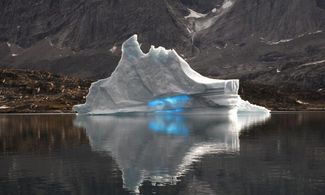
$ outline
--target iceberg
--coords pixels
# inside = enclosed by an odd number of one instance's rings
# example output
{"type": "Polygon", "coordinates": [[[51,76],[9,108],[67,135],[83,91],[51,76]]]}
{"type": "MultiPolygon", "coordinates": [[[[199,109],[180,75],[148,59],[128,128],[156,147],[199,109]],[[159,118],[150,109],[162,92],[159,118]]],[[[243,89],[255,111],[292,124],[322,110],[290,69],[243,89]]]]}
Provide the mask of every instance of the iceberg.
{"type": "Polygon", "coordinates": [[[137,40],[137,35],[134,35],[122,44],[122,57],[117,67],[110,77],[93,83],[92,84],[87,95],[85,104],[75,105],[73,108],[76,113],[93,115],[123,113],[145,113],[168,112],[186,112],[205,113],[209,112],[234,113],[238,111],[238,106],[245,105],[245,110],[261,112],[269,112],[264,108],[253,106],[248,103],[243,104],[238,94],[239,84],[239,80],[223,80],[207,78],[194,71],[185,60],[178,55],[175,50],[168,50],[162,47],[155,48],[153,45],[148,53],[143,53],[137,40]]]}

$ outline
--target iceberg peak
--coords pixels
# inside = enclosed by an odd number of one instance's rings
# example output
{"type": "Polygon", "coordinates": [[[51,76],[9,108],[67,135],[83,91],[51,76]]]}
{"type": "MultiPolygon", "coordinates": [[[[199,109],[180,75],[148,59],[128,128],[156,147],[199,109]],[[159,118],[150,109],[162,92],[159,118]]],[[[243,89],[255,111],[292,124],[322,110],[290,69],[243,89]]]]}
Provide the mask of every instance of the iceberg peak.
{"type": "Polygon", "coordinates": [[[134,57],[138,58],[144,55],[144,54],[141,49],[140,45],[137,39],[138,39],[137,33],[125,41],[122,45],[122,59],[126,57],[134,57]]]}
{"type": "Polygon", "coordinates": [[[163,47],[155,48],[153,45],[147,54],[142,51],[137,39],[137,35],[134,35],[123,43],[122,48],[122,56],[115,70],[110,77],[94,82],[91,86],[87,95],[85,104],[73,106],[73,109],[80,114],[95,114],[132,113],[172,112],[187,111],[185,112],[205,113],[209,110],[214,112],[229,113],[236,112],[238,106],[241,99],[238,94],[239,80],[235,79],[231,80],[225,80],[213,79],[205,77],[193,70],[185,60],[179,56],[175,50],[168,50],[163,47]]]}

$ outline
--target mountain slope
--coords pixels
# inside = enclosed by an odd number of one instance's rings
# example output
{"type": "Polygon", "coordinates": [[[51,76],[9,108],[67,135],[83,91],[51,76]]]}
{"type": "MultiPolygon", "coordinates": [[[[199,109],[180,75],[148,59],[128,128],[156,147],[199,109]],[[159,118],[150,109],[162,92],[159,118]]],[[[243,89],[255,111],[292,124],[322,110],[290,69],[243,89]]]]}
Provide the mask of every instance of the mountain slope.
{"type": "Polygon", "coordinates": [[[59,0],[32,0],[25,2],[18,0],[2,0],[0,4],[0,66],[47,70],[57,73],[78,76],[84,78],[102,78],[108,76],[114,69],[119,59],[121,43],[133,34],[138,33],[143,50],[147,51],[150,45],[163,46],[169,48],[175,48],[195,69],[204,74],[225,78],[237,78],[275,85],[293,85],[303,88],[310,88],[314,90],[325,90],[325,67],[325,4],[323,0],[184,0],[177,1],[171,0],[59,0]]]}
{"type": "Polygon", "coordinates": [[[292,0],[228,0],[223,3],[228,2],[231,7],[230,9],[224,9],[219,12],[209,14],[203,18],[195,19],[193,23],[203,23],[216,17],[213,21],[214,23],[207,28],[197,31],[194,28],[193,39],[194,46],[198,51],[195,57],[190,60],[197,70],[206,74],[218,76],[222,78],[238,78],[252,80],[262,83],[278,85],[296,85],[303,88],[312,88],[319,91],[325,87],[324,77],[325,73],[324,63],[325,57],[325,12],[323,4],[318,1],[292,0]]]}
{"type": "MultiPolygon", "coordinates": [[[[104,70],[108,68],[108,73],[113,70],[119,58],[118,46],[126,39],[136,33],[141,34],[141,41],[145,43],[159,45],[165,45],[175,48],[186,48],[186,43],[189,42],[179,25],[171,15],[168,5],[165,1],[139,0],[130,1],[126,0],[67,0],[69,1],[47,0],[42,1],[36,0],[32,0],[25,4],[19,0],[6,0],[1,1],[0,12],[0,39],[2,42],[1,50],[3,50],[0,55],[2,63],[25,68],[29,67],[40,68],[46,68],[53,71],[71,74],[71,72],[66,70],[71,68],[76,71],[82,69],[88,69],[97,63],[93,58],[99,58],[106,63],[102,63],[99,59],[100,66],[97,67],[104,70]],[[54,66],[61,66],[59,69],[54,66]]],[[[88,76],[103,76],[101,75],[92,75],[95,71],[88,76]]]]}

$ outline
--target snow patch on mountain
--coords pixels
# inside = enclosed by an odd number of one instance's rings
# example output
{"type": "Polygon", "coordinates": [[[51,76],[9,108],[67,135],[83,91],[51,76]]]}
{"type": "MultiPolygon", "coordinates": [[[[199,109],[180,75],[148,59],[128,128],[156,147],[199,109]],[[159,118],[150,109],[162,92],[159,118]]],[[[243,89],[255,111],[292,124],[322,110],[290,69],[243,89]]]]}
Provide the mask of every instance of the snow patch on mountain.
{"type": "Polygon", "coordinates": [[[232,7],[234,3],[234,1],[230,0],[225,0],[225,1],[222,6],[223,9],[226,9],[232,7]]]}
{"type": "Polygon", "coordinates": [[[298,66],[301,67],[314,65],[318,65],[324,63],[325,63],[325,60],[319,60],[321,61],[317,61],[306,63],[298,66]]]}
{"type": "Polygon", "coordinates": [[[291,41],[295,39],[293,38],[289,39],[284,39],[277,41],[268,41],[267,44],[270,45],[276,45],[282,43],[286,43],[291,41]]]}
{"type": "Polygon", "coordinates": [[[111,53],[113,53],[117,50],[117,46],[114,45],[110,50],[111,53]]]}
{"type": "Polygon", "coordinates": [[[212,9],[210,13],[206,14],[200,14],[192,10],[191,14],[189,14],[197,17],[189,17],[187,16],[185,17],[186,19],[191,18],[195,20],[191,21],[190,22],[190,27],[192,32],[198,32],[209,28],[217,22],[219,18],[230,10],[233,6],[236,0],[225,0],[223,4],[219,9],[215,8],[212,9]]]}
{"type": "Polygon", "coordinates": [[[290,42],[296,39],[304,37],[310,35],[318,34],[323,32],[322,30],[318,30],[314,32],[312,32],[301,34],[295,37],[291,38],[283,39],[276,41],[265,41],[265,40],[263,37],[259,38],[263,41],[261,42],[264,42],[269,45],[278,45],[278,44],[290,42]]]}
{"type": "Polygon", "coordinates": [[[188,8],[188,12],[189,10],[190,14],[184,17],[185,19],[190,18],[201,18],[207,16],[207,14],[205,14],[199,13],[193,10],[188,8]]]}

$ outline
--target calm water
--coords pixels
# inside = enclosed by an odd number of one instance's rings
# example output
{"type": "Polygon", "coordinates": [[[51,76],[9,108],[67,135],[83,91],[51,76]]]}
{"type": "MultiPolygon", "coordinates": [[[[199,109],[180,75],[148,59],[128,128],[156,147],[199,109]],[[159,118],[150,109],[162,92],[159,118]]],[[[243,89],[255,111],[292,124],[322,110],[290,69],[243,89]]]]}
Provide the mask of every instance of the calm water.
{"type": "Polygon", "coordinates": [[[229,195],[236,194],[273,195],[290,194],[325,194],[325,113],[281,113],[268,115],[241,115],[237,117],[205,116],[192,116],[172,115],[168,114],[148,117],[118,117],[106,116],[78,117],[74,115],[0,115],[0,194],[116,194],[120,195],[136,193],[145,194],[221,194],[229,195]]]}

